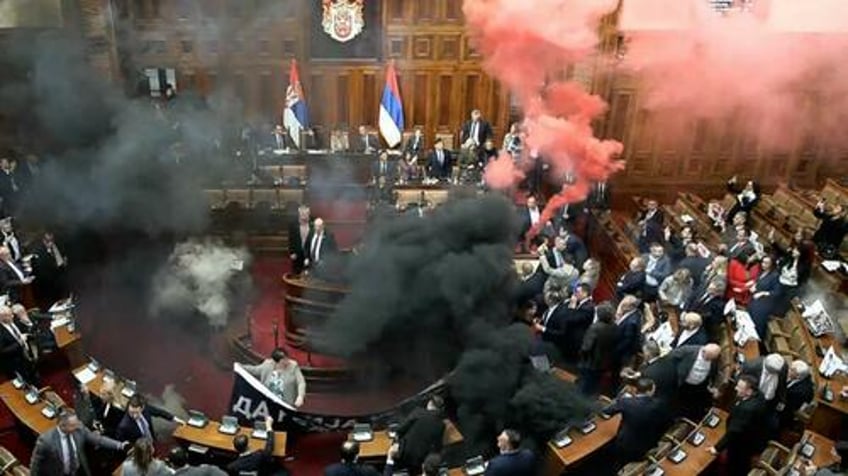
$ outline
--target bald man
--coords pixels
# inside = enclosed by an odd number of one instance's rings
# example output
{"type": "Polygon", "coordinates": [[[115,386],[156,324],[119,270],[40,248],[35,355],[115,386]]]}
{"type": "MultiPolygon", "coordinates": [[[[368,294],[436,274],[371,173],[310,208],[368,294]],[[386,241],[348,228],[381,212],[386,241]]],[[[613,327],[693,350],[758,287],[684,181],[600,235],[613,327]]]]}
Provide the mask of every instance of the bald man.
{"type": "Polygon", "coordinates": [[[379,474],[374,468],[369,466],[360,464],[358,460],[360,450],[359,443],[348,440],[343,443],[341,449],[341,461],[326,467],[324,471],[324,476],[378,476],[379,474]]]}
{"type": "Polygon", "coordinates": [[[711,399],[718,396],[719,359],[721,354],[721,347],[714,342],[701,346],[684,345],[673,350],[668,357],[674,361],[674,370],[676,374],[678,389],[676,397],[683,415],[697,421],[701,418],[712,404],[711,399]]]}
{"type": "Polygon", "coordinates": [[[314,268],[319,265],[326,258],[337,251],[337,247],[333,235],[326,230],[323,218],[316,218],[313,223],[313,227],[307,236],[306,245],[307,243],[306,255],[307,257],[304,262],[304,266],[310,268],[314,268]]]}

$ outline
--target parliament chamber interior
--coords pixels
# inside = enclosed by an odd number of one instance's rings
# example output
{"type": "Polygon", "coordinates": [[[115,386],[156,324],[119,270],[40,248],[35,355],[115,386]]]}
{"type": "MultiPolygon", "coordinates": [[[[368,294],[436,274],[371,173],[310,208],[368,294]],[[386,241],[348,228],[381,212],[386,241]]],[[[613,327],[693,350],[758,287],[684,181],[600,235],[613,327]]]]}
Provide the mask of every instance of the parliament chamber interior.
{"type": "Polygon", "coordinates": [[[0,6],[0,471],[5,476],[305,475],[352,476],[839,475],[848,472],[848,243],[848,66],[848,2],[837,0],[4,0],[0,6]]]}

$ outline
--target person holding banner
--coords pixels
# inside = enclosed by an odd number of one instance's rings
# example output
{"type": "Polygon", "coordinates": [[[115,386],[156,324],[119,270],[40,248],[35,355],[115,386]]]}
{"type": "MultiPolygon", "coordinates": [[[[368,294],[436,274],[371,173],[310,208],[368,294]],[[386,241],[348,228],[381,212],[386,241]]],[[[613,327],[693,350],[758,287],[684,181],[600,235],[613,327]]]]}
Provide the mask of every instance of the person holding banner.
{"type": "Polygon", "coordinates": [[[262,384],[286,403],[295,407],[299,407],[303,405],[306,392],[306,383],[298,363],[289,357],[283,349],[277,348],[271,354],[270,358],[257,365],[243,365],[244,370],[260,380],[262,384]]]}

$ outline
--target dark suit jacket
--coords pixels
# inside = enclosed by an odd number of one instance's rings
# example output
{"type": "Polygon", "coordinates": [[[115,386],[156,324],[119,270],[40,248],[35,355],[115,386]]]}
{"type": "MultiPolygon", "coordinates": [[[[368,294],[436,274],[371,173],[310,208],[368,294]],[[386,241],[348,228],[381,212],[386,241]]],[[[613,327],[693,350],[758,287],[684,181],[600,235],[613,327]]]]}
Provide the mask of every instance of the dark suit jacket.
{"type": "Polygon", "coordinates": [[[709,338],[706,331],[702,325],[701,327],[684,342],[678,342],[680,337],[681,337],[682,331],[678,332],[671,344],[671,348],[676,348],[683,345],[687,345],[702,346],[709,343],[709,338]]]}
{"type": "Polygon", "coordinates": [[[409,153],[413,155],[417,155],[422,153],[426,148],[426,142],[423,135],[419,138],[417,142],[415,137],[413,134],[407,141],[404,147],[404,152],[409,153]]]}
{"type": "MultiPolygon", "coordinates": [[[[525,235],[532,227],[532,222],[530,212],[528,206],[522,206],[517,209],[517,214],[520,226],[519,231],[519,239],[524,239],[525,235]]],[[[539,214],[541,219],[542,208],[538,207],[539,214]]]]}
{"type": "Polygon", "coordinates": [[[484,476],[515,476],[524,475],[531,476],[535,473],[536,463],[536,459],[533,453],[528,449],[520,449],[515,452],[500,454],[489,460],[484,476]]]}
{"type": "MultiPolygon", "coordinates": [[[[334,237],[330,232],[325,229],[323,233],[324,234],[319,251],[319,261],[323,261],[330,255],[334,253],[338,250],[334,237]]],[[[305,257],[310,258],[310,267],[314,267],[316,264],[310,255],[313,244],[313,240],[315,237],[315,231],[311,229],[306,241],[307,248],[305,251],[305,257]]]]}
{"type": "Polygon", "coordinates": [[[368,134],[364,135],[357,135],[354,140],[354,144],[353,151],[363,153],[366,151],[365,137],[368,136],[368,144],[373,151],[379,150],[381,148],[381,144],[378,137],[372,134],[368,134]]]}
{"type": "MultiPolygon", "coordinates": [[[[665,357],[671,360],[675,375],[677,388],[685,384],[685,380],[693,366],[701,349],[701,346],[689,345],[683,345],[673,350],[665,357]]],[[[711,362],[711,369],[709,375],[702,385],[706,386],[715,383],[719,369],[718,359],[711,362]]]]}
{"type": "Polygon", "coordinates": [[[656,389],[655,394],[658,398],[662,398],[668,402],[672,401],[678,388],[678,378],[674,359],[668,354],[643,365],[640,371],[641,375],[654,381],[656,389]]]}
{"type": "Polygon", "coordinates": [[[568,302],[565,303],[564,318],[565,329],[562,344],[562,349],[564,357],[571,359],[577,358],[585,336],[594,318],[594,304],[592,300],[588,299],[573,309],[568,308],[568,302]]]}
{"type": "Polygon", "coordinates": [[[765,405],[760,396],[757,395],[744,401],[737,401],[730,410],[725,433],[715,446],[718,451],[728,448],[733,451],[743,455],[751,455],[760,450],[765,440],[765,432],[766,428],[765,419],[765,405]]]}
{"type": "Polygon", "coordinates": [[[817,208],[814,211],[814,215],[822,221],[813,236],[813,240],[815,243],[832,246],[838,248],[841,244],[846,234],[848,234],[848,222],[845,218],[837,216],[833,216],[817,208]]]}
{"type": "Polygon", "coordinates": [[[569,234],[566,240],[566,247],[565,252],[573,256],[575,265],[579,268],[581,267],[588,257],[588,251],[583,241],[577,236],[573,234],[569,234]]]}
{"type": "Polygon", "coordinates": [[[647,216],[648,210],[641,212],[638,219],[642,224],[638,240],[643,251],[647,251],[647,247],[653,242],[664,243],[664,213],[661,209],[657,209],[648,219],[647,216]]]}
{"type": "MultiPolygon", "coordinates": [[[[10,298],[11,302],[20,302],[20,288],[25,285],[19,278],[18,276],[6,262],[0,261],[0,294],[8,294],[10,298]]],[[[22,266],[15,264],[21,272],[24,272],[22,266]]]]}
{"type": "MultiPolygon", "coordinates": [[[[24,349],[11,333],[2,325],[0,325],[0,368],[5,375],[11,378],[14,377],[15,372],[20,372],[26,361],[24,349]]],[[[19,330],[21,334],[28,332],[27,327],[20,322],[16,317],[13,324],[19,330]]]]}
{"type": "Polygon", "coordinates": [[[616,326],[617,330],[615,354],[617,362],[621,365],[624,364],[640,352],[642,343],[641,338],[641,329],[642,317],[641,313],[637,310],[628,315],[625,319],[616,326]]]}
{"type": "Polygon", "coordinates": [[[340,463],[335,463],[324,468],[324,476],[378,476],[381,474],[374,468],[368,465],[340,463]]]}
{"type": "MultiPolygon", "coordinates": [[[[61,435],[57,427],[54,428],[40,435],[37,440],[33,451],[30,466],[31,474],[37,476],[61,476],[64,472],[64,464],[62,452],[61,435]]],[[[77,454],[80,467],[80,473],[88,476],[92,474],[86,455],[85,447],[88,446],[108,448],[114,450],[121,450],[122,443],[104,436],[99,435],[83,427],[81,429],[71,434],[77,449],[77,454]]]]}
{"type": "MultiPolygon", "coordinates": [[[[134,442],[143,436],[135,420],[126,412],[118,424],[115,432],[116,438],[122,441],[134,442]]],[[[152,421],[153,416],[165,419],[169,421],[173,419],[173,415],[165,410],[154,407],[150,405],[146,405],[142,412],[142,417],[146,420],[152,436],[155,440],[156,436],[152,421]]]]}
{"type": "Polygon", "coordinates": [[[382,163],[378,158],[372,165],[372,176],[375,181],[380,177],[385,177],[387,183],[389,184],[394,183],[397,177],[397,161],[386,160],[384,172],[382,169],[382,163]]]}
{"type": "MultiPolygon", "coordinates": [[[[784,365],[778,377],[778,385],[776,389],[774,399],[770,402],[765,402],[770,410],[780,403],[784,403],[786,399],[787,383],[788,365],[784,365]]],[[[763,369],[764,357],[758,357],[754,359],[746,362],[742,366],[741,373],[749,375],[753,377],[759,382],[763,369]]]]}
{"type": "Polygon", "coordinates": [[[815,397],[815,389],[811,377],[808,376],[786,388],[784,407],[780,415],[781,426],[785,426],[791,423],[795,418],[795,413],[805,404],[812,401],[815,397]]]}
{"type": "Polygon", "coordinates": [[[694,285],[698,286],[705,270],[709,263],[709,259],[699,256],[693,256],[689,257],[685,257],[681,259],[677,266],[678,268],[685,268],[689,270],[692,277],[694,285]]]}
{"type": "MultiPolygon", "coordinates": [[[[293,266],[294,272],[300,272],[303,268],[307,253],[303,245],[303,239],[307,237],[301,236],[300,223],[297,219],[288,225],[288,239],[289,255],[295,255],[293,266]]],[[[311,222],[307,235],[308,237],[312,230],[311,222]]]]}
{"type": "Polygon", "coordinates": [[[237,459],[226,466],[227,473],[232,476],[236,476],[246,473],[253,473],[259,476],[273,475],[275,463],[273,456],[273,452],[275,435],[274,432],[268,432],[268,436],[262,450],[253,452],[239,457],[237,459]]]}
{"type": "Polygon", "coordinates": [[[399,445],[398,464],[403,467],[415,471],[419,468],[428,454],[441,451],[445,427],[443,417],[440,412],[420,408],[413,411],[401,425],[397,431],[399,445]]]}
{"type": "MultiPolygon", "coordinates": [[[[491,125],[486,121],[481,119],[479,122],[478,133],[476,142],[482,146],[487,138],[492,138],[494,135],[491,125]]],[[[469,120],[463,124],[461,132],[460,145],[464,145],[465,143],[471,135],[472,125],[472,121],[469,120]]]]}
{"type": "Polygon", "coordinates": [[[2,198],[4,202],[4,206],[8,209],[10,202],[14,202],[17,196],[18,192],[14,190],[13,182],[17,186],[14,175],[11,173],[8,174],[0,170],[0,198],[2,198]]]}
{"type": "Polygon", "coordinates": [[[671,415],[666,402],[659,398],[648,396],[621,397],[604,410],[604,413],[611,415],[621,413],[622,417],[620,426],[615,440],[620,463],[635,461],[643,458],[645,453],[655,445],[666,430],[671,420],[671,415]]]}
{"type": "Polygon", "coordinates": [[[427,175],[432,178],[443,179],[450,179],[453,166],[453,159],[451,153],[447,150],[443,148],[444,158],[443,163],[439,164],[436,151],[434,149],[430,154],[427,166],[427,175]]]}
{"type": "Polygon", "coordinates": [[[702,318],[703,326],[706,330],[709,337],[714,337],[717,327],[725,320],[723,315],[725,302],[721,296],[712,296],[704,302],[704,293],[693,293],[688,299],[684,307],[684,311],[698,313],[702,318]]]}
{"type": "Polygon", "coordinates": [[[584,336],[580,351],[581,361],[581,367],[599,371],[611,370],[615,363],[613,355],[616,347],[618,335],[618,329],[614,324],[599,322],[592,323],[584,336]]]}
{"type": "Polygon", "coordinates": [[[645,271],[627,271],[618,281],[616,284],[616,295],[619,300],[626,295],[630,294],[641,297],[645,284],[645,271]]]}
{"type": "Polygon", "coordinates": [[[567,306],[567,302],[564,301],[545,311],[542,315],[542,319],[545,330],[542,335],[543,340],[551,343],[561,349],[565,348],[565,340],[567,328],[567,318],[568,311],[567,306]]]}

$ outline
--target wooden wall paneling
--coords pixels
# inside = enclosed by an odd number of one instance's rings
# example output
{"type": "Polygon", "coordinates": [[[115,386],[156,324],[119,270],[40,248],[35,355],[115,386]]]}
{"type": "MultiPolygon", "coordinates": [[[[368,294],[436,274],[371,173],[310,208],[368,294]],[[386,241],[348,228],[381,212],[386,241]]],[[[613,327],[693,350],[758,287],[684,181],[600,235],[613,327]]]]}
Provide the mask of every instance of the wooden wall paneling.
{"type": "MultiPolygon", "coordinates": [[[[429,124],[432,116],[429,106],[433,104],[433,92],[435,88],[431,87],[431,83],[430,78],[435,75],[425,73],[416,73],[414,77],[414,85],[411,90],[412,94],[412,123],[406,127],[410,126],[425,125],[429,124]]],[[[424,130],[427,136],[435,132],[431,130],[424,130]]]]}
{"type": "Polygon", "coordinates": [[[467,113],[474,109],[483,109],[483,105],[480,100],[483,93],[481,90],[482,86],[482,82],[479,74],[473,73],[465,74],[463,90],[464,88],[464,96],[461,110],[467,113]]]}
{"type": "Polygon", "coordinates": [[[451,107],[454,100],[453,95],[454,90],[453,86],[454,78],[452,74],[442,73],[438,75],[438,90],[435,97],[436,101],[433,106],[436,112],[437,118],[436,126],[438,131],[449,130],[451,126],[451,118],[452,112],[451,107]]]}
{"type": "Polygon", "coordinates": [[[348,74],[338,74],[335,79],[336,86],[334,95],[336,99],[335,102],[335,124],[347,124],[349,128],[353,128],[358,127],[359,122],[355,121],[354,117],[351,113],[351,107],[352,98],[357,96],[351,93],[350,83],[348,74]]]}
{"type": "Polygon", "coordinates": [[[407,7],[412,4],[403,0],[385,0],[383,5],[384,21],[387,23],[397,23],[401,24],[405,22],[408,17],[408,11],[407,7]]]}
{"type": "Polygon", "coordinates": [[[438,53],[435,58],[440,61],[459,61],[461,57],[461,34],[444,34],[438,36],[438,53]]]}
{"type": "Polygon", "coordinates": [[[381,92],[384,84],[384,73],[381,76],[378,88],[378,80],[376,72],[363,72],[363,94],[360,96],[362,101],[362,114],[360,118],[360,123],[375,127],[378,122],[379,106],[381,98],[379,92],[381,92]]]}
{"type": "Polygon", "coordinates": [[[436,19],[436,0],[418,0],[416,1],[412,1],[413,9],[412,8],[414,22],[420,22],[429,23],[436,19]]]}
{"type": "Polygon", "coordinates": [[[461,23],[464,19],[462,8],[463,1],[458,0],[441,0],[440,3],[441,10],[439,15],[443,22],[454,22],[461,23]]]}
{"type": "Polygon", "coordinates": [[[322,73],[312,72],[309,77],[309,90],[305,92],[307,104],[309,109],[311,124],[319,124],[327,126],[332,126],[326,122],[329,117],[325,114],[326,102],[326,91],[323,82],[324,76],[322,73]]]}

